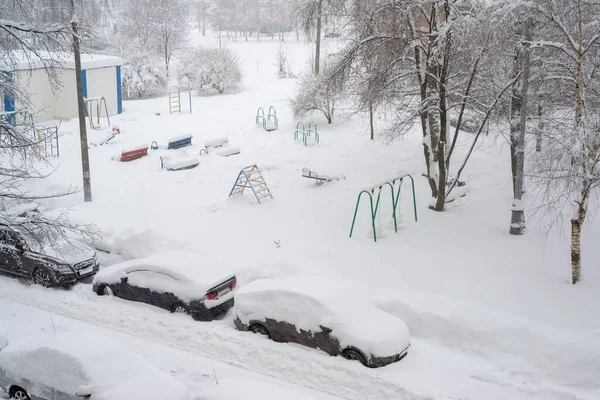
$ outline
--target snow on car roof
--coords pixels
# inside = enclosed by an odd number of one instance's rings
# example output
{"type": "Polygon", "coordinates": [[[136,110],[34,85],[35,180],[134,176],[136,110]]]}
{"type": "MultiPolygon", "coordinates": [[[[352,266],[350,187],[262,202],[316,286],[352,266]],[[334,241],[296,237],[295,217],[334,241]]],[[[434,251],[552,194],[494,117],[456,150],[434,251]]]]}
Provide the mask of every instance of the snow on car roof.
{"type": "MultiPolygon", "coordinates": [[[[27,379],[50,388],[73,394],[82,386],[92,387],[93,399],[106,400],[117,398],[128,398],[123,394],[134,394],[140,398],[156,400],[171,399],[188,400],[189,396],[184,386],[166,374],[150,365],[119,342],[91,331],[66,331],[68,332],[50,333],[30,337],[11,343],[0,352],[0,365],[10,376],[27,379]]],[[[41,395],[35,392],[43,390],[42,386],[34,385],[32,394],[41,395]]]]}
{"type": "Polygon", "coordinates": [[[365,298],[358,299],[352,295],[351,284],[342,281],[302,274],[278,278],[256,280],[240,288],[235,296],[235,308],[240,311],[237,316],[251,315],[252,320],[270,318],[294,323],[298,328],[315,331],[321,325],[332,328],[341,345],[355,346],[376,356],[387,356],[398,354],[409,345],[410,335],[406,324],[400,319],[381,310],[368,302],[368,293],[365,298]]]}
{"type": "Polygon", "coordinates": [[[228,279],[234,275],[232,271],[216,261],[205,257],[198,253],[190,251],[171,251],[159,253],[143,258],[131,260],[116,264],[103,269],[97,273],[96,279],[100,281],[112,281],[116,279],[120,279],[121,274],[141,269],[145,269],[165,273],[179,280],[190,282],[207,289],[223,281],[228,279]]]}

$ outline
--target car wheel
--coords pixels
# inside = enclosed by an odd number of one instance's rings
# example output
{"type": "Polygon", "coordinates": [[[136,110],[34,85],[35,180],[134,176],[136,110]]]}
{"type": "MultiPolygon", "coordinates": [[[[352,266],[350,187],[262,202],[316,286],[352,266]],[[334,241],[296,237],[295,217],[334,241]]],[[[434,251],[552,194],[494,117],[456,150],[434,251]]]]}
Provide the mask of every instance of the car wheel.
{"type": "Polygon", "coordinates": [[[54,283],[53,282],[52,277],[50,273],[47,268],[41,267],[39,267],[34,270],[33,275],[33,280],[35,284],[38,284],[44,287],[49,288],[47,287],[52,287],[54,283]]]}
{"type": "Polygon", "coordinates": [[[177,303],[172,306],[171,311],[173,313],[182,313],[189,314],[189,308],[183,304],[181,303],[177,303]]]}
{"type": "Polygon", "coordinates": [[[112,289],[108,286],[104,286],[101,291],[102,295],[107,296],[113,296],[114,294],[112,289]]]}
{"type": "Polygon", "coordinates": [[[11,400],[31,400],[26,391],[23,389],[19,387],[12,387],[9,393],[10,399],[11,400]]]}
{"type": "Polygon", "coordinates": [[[249,331],[253,332],[254,333],[263,335],[269,337],[267,338],[271,338],[271,337],[270,333],[266,327],[261,324],[253,324],[249,326],[249,331]]]}
{"type": "Polygon", "coordinates": [[[342,355],[345,359],[358,361],[362,364],[366,366],[368,366],[366,362],[365,358],[361,352],[355,349],[348,348],[343,351],[342,350],[342,355]]]}

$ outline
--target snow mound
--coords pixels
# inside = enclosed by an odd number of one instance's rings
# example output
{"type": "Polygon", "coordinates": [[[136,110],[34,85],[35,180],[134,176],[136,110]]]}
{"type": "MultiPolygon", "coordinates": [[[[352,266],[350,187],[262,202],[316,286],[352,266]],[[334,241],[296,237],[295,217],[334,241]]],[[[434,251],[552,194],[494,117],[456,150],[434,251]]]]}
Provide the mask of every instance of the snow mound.
{"type": "Polygon", "coordinates": [[[214,388],[203,393],[197,400],[236,400],[259,399],[274,399],[297,400],[316,400],[318,399],[304,392],[295,391],[289,388],[270,382],[242,377],[228,377],[220,380],[214,388]]]}
{"type": "Polygon", "coordinates": [[[0,350],[1,350],[8,345],[8,336],[5,328],[1,321],[0,324],[0,350]]]}
{"type": "Polygon", "coordinates": [[[596,331],[586,336],[577,331],[561,330],[536,323],[517,316],[496,311],[490,314],[490,309],[445,296],[422,293],[414,293],[380,292],[373,300],[379,308],[404,320],[411,326],[412,334],[416,337],[424,338],[450,345],[464,351],[485,355],[490,358],[497,357],[500,352],[526,358],[552,378],[556,382],[569,386],[576,385],[589,390],[600,390],[600,332],[596,331]],[[565,353],[570,355],[565,359],[565,353]]]}

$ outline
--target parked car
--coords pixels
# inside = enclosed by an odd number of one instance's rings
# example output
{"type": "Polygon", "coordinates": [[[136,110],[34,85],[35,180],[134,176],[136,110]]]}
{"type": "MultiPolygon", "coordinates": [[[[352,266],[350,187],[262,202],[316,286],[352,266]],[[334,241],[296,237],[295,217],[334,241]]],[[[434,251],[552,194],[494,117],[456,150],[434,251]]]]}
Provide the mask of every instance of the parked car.
{"type": "Polygon", "coordinates": [[[406,355],[410,344],[410,335],[406,324],[398,318],[381,310],[370,304],[364,299],[358,300],[348,295],[348,287],[307,275],[297,275],[281,278],[256,280],[244,286],[236,293],[233,314],[235,324],[238,329],[261,334],[277,342],[291,342],[322,350],[332,356],[340,355],[347,359],[356,360],[369,367],[381,367],[400,360],[406,355]]]}
{"type": "Polygon", "coordinates": [[[94,277],[93,290],[99,295],[113,295],[124,299],[146,303],[174,312],[189,313],[195,320],[209,321],[224,315],[233,306],[237,280],[233,272],[195,252],[185,251],[162,252],[145,258],[132,260],[116,264],[102,270],[94,277]]]}
{"type": "Polygon", "coordinates": [[[95,250],[85,244],[75,241],[70,242],[58,236],[53,236],[46,232],[27,230],[7,225],[0,225],[0,271],[21,277],[32,279],[34,283],[47,287],[72,284],[80,280],[93,275],[99,270],[99,263],[95,250]]]}
{"type": "Polygon", "coordinates": [[[189,400],[189,394],[186,387],[168,374],[152,366],[117,341],[90,331],[71,331],[56,333],[46,333],[42,335],[29,337],[10,344],[0,352],[0,385],[8,394],[11,400],[75,400],[86,398],[101,400],[139,399],[150,400],[189,400]]]}

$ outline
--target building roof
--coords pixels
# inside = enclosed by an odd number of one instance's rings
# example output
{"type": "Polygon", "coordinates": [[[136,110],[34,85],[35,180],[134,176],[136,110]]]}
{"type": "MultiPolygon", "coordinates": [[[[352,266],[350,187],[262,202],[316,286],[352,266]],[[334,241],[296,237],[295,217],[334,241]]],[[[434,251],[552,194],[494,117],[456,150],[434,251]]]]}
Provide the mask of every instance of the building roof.
{"type": "MultiPolygon", "coordinates": [[[[28,70],[39,69],[48,67],[66,69],[75,69],[75,62],[73,54],[62,52],[40,52],[39,56],[32,53],[20,52],[14,52],[8,61],[3,60],[0,65],[0,69],[16,71],[17,70],[28,70]]],[[[124,62],[122,58],[114,56],[91,54],[81,54],[81,65],[83,70],[95,69],[123,65],[124,62]]]]}

